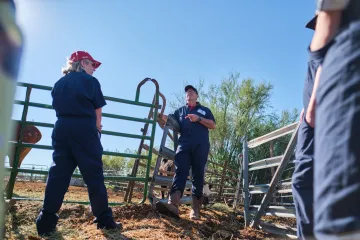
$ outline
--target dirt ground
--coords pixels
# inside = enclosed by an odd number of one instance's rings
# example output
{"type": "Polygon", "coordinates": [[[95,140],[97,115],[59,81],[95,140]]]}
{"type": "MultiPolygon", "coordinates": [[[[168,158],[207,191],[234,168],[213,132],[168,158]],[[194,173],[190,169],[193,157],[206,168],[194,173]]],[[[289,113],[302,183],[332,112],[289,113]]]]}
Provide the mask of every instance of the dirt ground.
{"type": "MultiPolygon", "coordinates": [[[[17,181],[14,188],[14,197],[42,199],[44,198],[44,194],[46,183],[40,182],[35,182],[17,181]]],[[[87,188],[85,187],[70,186],[65,196],[65,201],[89,201],[88,197],[87,188]]],[[[123,202],[124,195],[124,191],[114,191],[113,188],[108,188],[108,196],[109,202],[123,202]]],[[[142,198],[142,193],[136,192],[133,196],[133,202],[139,202],[142,198]]]]}
{"type": "MultiPolygon", "coordinates": [[[[256,230],[248,229],[244,229],[243,224],[243,219],[240,215],[234,213],[224,205],[220,204],[216,204],[202,209],[202,218],[198,221],[189,220],[190,207],[185,206],[180,207],[181,215],[181,219],[177,220],[161,215],[154,210],[150,204],[136,205],[132,204],[113,207],[113,211],[116,221],[122,222],[123,230],[97,230],[96,225],[92,223],[94,218],[89,210],[89,206],[76,204],[64,204],[59,213],[60,217],[56,233],[48,238],[40,238],[37,234],[34,222],[41,207],[41,202],[33,201],[18,201],[9,211],[6,217],[6,233],[5,238],[10,240],[25,239],[33,240],[48,239],[64,240],[71,239],[164,239],[247,239],[251,240],[258,239],[281,239],[277,236],[275,236],[256,230]]],[[[24,197],[43,198],[44,183],[40,183],[18,182],[15,187],[15,193],[17,197],[24,197]]],[[[72,200],[87,201],[87,195],[86,188],[76,187],[70,187],[66,197],[67,200],[72,200]]],[[[123,200],[123,192],[118,193],[109,190],[109,200],[119,202],[123,200]]]]}

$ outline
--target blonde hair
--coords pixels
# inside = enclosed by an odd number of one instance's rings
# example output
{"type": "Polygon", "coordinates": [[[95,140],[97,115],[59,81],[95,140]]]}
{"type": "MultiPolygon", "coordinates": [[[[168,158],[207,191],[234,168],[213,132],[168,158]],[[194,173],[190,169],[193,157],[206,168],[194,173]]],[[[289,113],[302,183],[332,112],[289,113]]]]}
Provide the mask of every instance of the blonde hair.
{"type": "Polygon", "coordinates": [[[83,67],[82,69],[81,61],[84,61],[88,63],[90,61],[86,60],[83,60],[74,62],[68,59],[66,65],[66,66],[61,69],[62,73],[65,75],[71,72],[78,72],[82,71],[83,67]]]}

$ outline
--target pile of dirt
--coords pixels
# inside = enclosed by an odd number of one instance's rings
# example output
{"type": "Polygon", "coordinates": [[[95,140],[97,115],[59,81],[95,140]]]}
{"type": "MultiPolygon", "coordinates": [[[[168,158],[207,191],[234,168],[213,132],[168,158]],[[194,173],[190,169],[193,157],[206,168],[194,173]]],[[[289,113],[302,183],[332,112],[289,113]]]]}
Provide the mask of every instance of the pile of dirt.
{"type": "Polygon", "coordinates": [[[224,239],[247,239],[251,240],[260,239],[280,239],[264,232],[255,230],[243,228],[243,218],[232,213],[220,210],[216,206],[202,210],[202,218],[198,221],[191,221],[188,216],[190,211],[189,207],[181,207],[181,219],[177,220],[161,215],[148,204],[138,205],[126,205],[113,207],[114,218],[118,221],[122,223],[123,227],[122,231],[116,230],[98,230],[92,222],[94,218],[91,214],[89,206],[74,204],[64,204],[59,213],[60,217],[56,233],[47,238],[41,238],[36,234],[35,220],[41,207],[41,202],[19,201],[10,209],[6,219],[6,239],[12,240],[19,239],[30,239],[34,240],[47,239],[119,239],[224,239]]]}

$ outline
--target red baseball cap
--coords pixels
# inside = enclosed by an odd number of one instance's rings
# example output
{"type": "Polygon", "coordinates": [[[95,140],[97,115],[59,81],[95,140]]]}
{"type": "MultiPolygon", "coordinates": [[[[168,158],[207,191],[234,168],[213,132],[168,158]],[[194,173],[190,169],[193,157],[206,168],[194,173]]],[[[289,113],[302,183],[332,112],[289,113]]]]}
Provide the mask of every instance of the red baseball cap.
{"type": "Polygon", "coordinates": [[[94,63],[94,67],[95,69],[99,67],[101,64],[101,62],[97,61],[94,59],[92,57],[88,52],[84,51],[77,51],[73,53],[72,53],[69,60],[74,62],[83,60],[87,59],[93,62],[94,63]]]}

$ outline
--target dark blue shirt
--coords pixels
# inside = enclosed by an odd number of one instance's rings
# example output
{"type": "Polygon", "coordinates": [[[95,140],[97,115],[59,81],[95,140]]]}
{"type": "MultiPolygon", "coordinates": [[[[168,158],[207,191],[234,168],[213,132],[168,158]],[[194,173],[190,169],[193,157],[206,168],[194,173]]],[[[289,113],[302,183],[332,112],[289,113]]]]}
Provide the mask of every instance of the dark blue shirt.
{"type": "Polygon", "coordinates": [[[96,121],[96,116],[95,109],[101,108],[106,105],[106,102],[103,95],[99,81],[94,77],[83,71],[81,72],[71,72],[67,74],[57,81],[54,86],[51,93],[53,100],[52,105],[56,112],[56,116],[59,118],[78,118],[91,119],[96,121]]]}
{"type": "Polygon", "coordinates": [[[180,126],[180,133],[181,135],[179,139],[179,143],[189,142],[197,144],[209,144],[209,131],[207,127],[198,122],[191,122],[190,119],[184,119],[189,114],[195,114],[201,117],[201,118],[213,120],[215,123],[215,119],[210,109],[201,105],[201,104],[197,103],[195,107],[190,110],[189,106],[184,106],[178,109],[174,112],[174,116],[178,122],[180,126]]]}
{"type": "Polygon", "coordinates": [[[303,102],[305,113],[309,104],[313,89],[314,85],[315,78],[316,72],[317,70],[324,60],[326,54],[328,50],[331,46],[333,42],[331,42],[327,44],[327,45],[320,49],[316,51],[310,51],[310,48],[308,48],[309,56],[308,69],[307,74],[304,85],[303,96],[303,102]]]}

